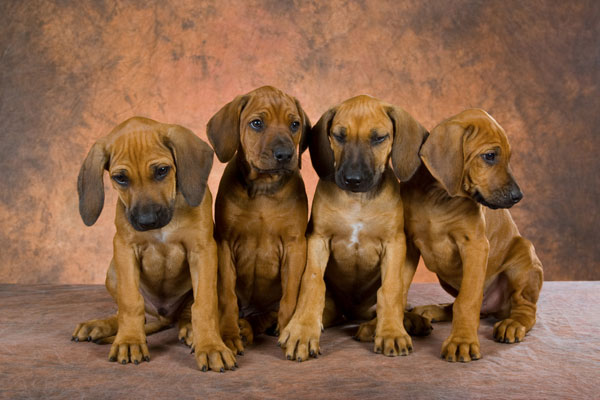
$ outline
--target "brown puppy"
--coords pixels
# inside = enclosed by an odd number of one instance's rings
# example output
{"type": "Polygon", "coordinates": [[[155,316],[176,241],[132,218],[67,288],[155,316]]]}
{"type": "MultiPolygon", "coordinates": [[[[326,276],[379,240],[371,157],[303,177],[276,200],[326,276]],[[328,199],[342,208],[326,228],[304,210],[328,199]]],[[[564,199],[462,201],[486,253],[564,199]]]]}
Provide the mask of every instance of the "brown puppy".
{"type": "Polygon", "coordinates": [[[251,344],[253,335],[264,332],[276,324],[280,328],[286,326],[295,308],[299,285],[306,259],[306,241],[305,234],[308,217],[308,207],[304,184],[299,172],[300,156],[306,147],[305,139],[310,127],[310,121],[297,100],[277,89],[267,86],[235,98],[212,117],[207,126],[208,137],[220,161],[229,162],[221,180],[215,204],[216,239],[219,251],[219,300],[221,315],[221,334],[226,344],[234,351],[243,352],[242,336],[251,344]]]}
{"type": "Polygon", "coordinates": [[[101,212],[104,200],[103,173],[105,169],[109,171],[112,184],[119,194],[115,218],[114,255],[106,276],[106,288],[118,305],[117,315],[105,319],[93,320],[78,325],[73,334],[73,340],[104,341],[113,342],[108,359],[122,363],[150,361],[145,335],[158,331],[179,319],[180,337],[190,344],[192,327],[196,359],[200,369],[221,371],[235,367],[235,357],[222,341],[218,331],[217,274],[217,250],[213,235],[211,195],[206,183],[212,164],[213,152],[208,145],[182,126],[162,124],[148,119],[136,117],[124,122],[92,147],[80,170],[78,184],[80,215],[87,226],[94,224],[101,212]],[[145,311],[158,320],[145,325],[145,311]]]}
{"type": "Polygon", "coordinates": [[[311,220],[309,224],[307,261],[297,308],[292,319],[280,336],[280,343],[285,349],[287,359],[302,361],[318,354],[321,329],[334,323],[342,316],[351,319],[369,319],[373,317],[371,309],[376,302],[379,319],[375,331],[375,351],[390,356],[409,353],[412,349],[412,342],[403,325],[404,301],[401,276],[406,252],[400,184],[396,177],[402,180],[409,179],[420,164],[418,152],[426,133],[425,129],[403,110],[369,96],[362,95],[349,99],[326,112],[312,130],[309,147],[313,164],[320,177],[313,203],[311,220]],[[393,171],[388,164],[391,156],[393,171]]]}
{"type": "Polygon", "coordinates": [[[421,156],[424,164],[410,181],[402,185],[408,249],[404,285],[408,286],[414,274],[420,254],[429,270],[436,273],[443,288],[456,298],[454,304],[416,307],[413,311],[435,321],[453,320],[451,336],[442,344],[442,355],[446,360],[467,362],[481,357],[477,333],[481,314],[491,314],[502,320],[494,326],[494,336],[499,342],[511,343],[521,341],[535,323],[536,305],[543,279],[542,266],[531,243],[521,236],[507,209],[522,199],[522,194],[512,175],[509,163],[511,152],[505,132],[499,124],[483,110],[471,108],[441,123],[433,130],[421,149],[421,156]]]}

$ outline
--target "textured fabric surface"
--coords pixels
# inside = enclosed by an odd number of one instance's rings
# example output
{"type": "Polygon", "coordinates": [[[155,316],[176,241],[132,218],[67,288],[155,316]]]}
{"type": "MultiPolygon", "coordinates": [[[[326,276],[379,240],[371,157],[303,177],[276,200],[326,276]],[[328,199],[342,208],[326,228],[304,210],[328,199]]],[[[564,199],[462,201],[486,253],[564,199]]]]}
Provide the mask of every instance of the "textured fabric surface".
{"type": "MultiPolygon", "coordinates": [[[[367,93],[404,108],[428,129],[468,107],[480,107],[489,111],[507,131],[513,150],[512,165],[525,199],[513,209],[514,218],[523,234],[534,242],[549,280],[600,280],[599,212],[600,178],[599,140],[600,110],[600,2],[596,0],[553,1],[481,0],[429,1],[408,0],[258,1],[219,1],[5,0],[0,1],[0,240],[3,245],[0,263],[0,283],[102,283],[110,260],[116,195],[106,180],[106,208],[93,228],[85,228],[78,215],[75,183],[80,164],[95,140],[129,117],[137,115],[186,126],[204,139],[207,120],[232,98],[267,83],[276,86],[298,98],[314,124],[327,108],[357,94],[367,93]]],[[[311,197],[317,178],[306,152],[302,170],[311,197]]],[[[208,185],[215,194],[224,165],[216,162],[208,185]]],[[[431,273],[417,279],[432,279],[431,273]]]]}
{"type": "MultiPolygon", "coordinates": [[[[482,320],[479,333],[483,359],[466,364],[444,362],[439,356],[441,344],[450,332],[450,323],[436,323],[430,337],[414,339],[414,353],[406,357],[387,358],[372,352],[372,344],[355,342],[351,338],[356,326],[335,327],[325,331],[321,340],[322,355],[318,359],[300,363],[285,361],[274,337],[261,336],[238,358],[239,370],[223,374],[199,371],[188,348],[178,342],[176,329],[170,329],[148,337],[151,362],[125,366],[107,361],[109,345],[70,342],[70,336],[77,322],[107,315],[117,308],[102,286],[0,285],[0,398],[170,398],[174,399],[213,398],[283,399],[298,398],[326,399],[373,398],[475,399],[481,398],[540,399],[562,398],[581,399],[598,397],[600,366],[600,316],[596,306],[600,301],[600,282],[546,282],[539,303],[538,322],[522,343],[512,345],[495,343],[491,338],[493,319],[482,320]]],[[[451,301],[437,284],[413,284],[408,299],[414,305],[451,301]]]]}

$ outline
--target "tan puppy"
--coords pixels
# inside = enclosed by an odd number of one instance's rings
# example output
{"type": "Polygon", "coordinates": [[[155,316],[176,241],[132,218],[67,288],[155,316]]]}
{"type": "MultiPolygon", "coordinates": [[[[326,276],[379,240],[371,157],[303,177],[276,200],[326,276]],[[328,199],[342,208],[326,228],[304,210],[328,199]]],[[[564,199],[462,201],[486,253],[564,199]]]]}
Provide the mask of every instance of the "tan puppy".
{"type": "Polygon", "coordinates": [[[108,360],[123,363],[149,361],[149,353],[145,335],[158,331],[179,319],[180,338],[191,343],[192,325],[196,359],[200,369],[221,371],[235,367],[235,357],[219,337],[217,293],[217,250],[213,235],[211,195],[206,183],[212,164],[213,152],[208,145],[182,126],[162,124],[148,119],[136,117],[124,122],[92,147],[80,170],[78,184],[80,215],[87,226],[94,224],[101,212],[104,200],[103,173],[105,169],[109,172],[112,184],[119,194],[115,218],[114,255],[106,276],[106,288],[118,305],[117,315],[105,319],[93,320],[78,325],[73,334],[73,340],[104,341],[112,342],[108,360]],[[158,320],[145,325],[145,311],[158,320]]]}
{"type": "Polygon", "coordinates": [[[409,246],[403,285],[410,285],[420,254],[429,270],[436,273],[443,288],[456,298],[454,304],[416,307],[413,311],[435,321],[453,320],[451,336],[442,345],[442,357],[449,361],[467,362],[481,358],[478,334],[480,314],[491,314],[502,320],[494,326],[494,336],[499,342],[511,343],[521,341],[535,323],[536,305],[543,279],[542,266],[531,243],[521,236],[507,209],[522,199],[522,194],[512,175],[509,163],[511,152],[505,132],[497,122],[483,110],[471,108],[443,122],[434,129],[422,147],[421,156],[424,164],[410,181],[402,185],[406,229],[409,246]]]}
{"type": "Polygon", "coordinates": [[[220,183],[215,206],[216,238],[219,250],[219,299],[221,315],[221,333],[226,344],[234,351],[243,352],[242,336],[251,344],[253,335],[262,333],[271,327],[275,330],[286,326],[295,308],[300,280],[306,263],[306,241],[305,234],[308,217],[308,207],[304,184],[299,172],[300,156],[306,147],[305,139],[311,123],[297,100],[277,89],[266,86],[234,99],[210,119],[207,129],[208,136],[220,161],[229,162],[220,183]]]}
{"type": "Polygon", "coordinates": [[[425,129],[403,110],[371,97],[363,95],[349,99],[325,113],[311,132],[310,147],[311,158],[315,169],[321,178],[316,189],[309,226],[307,262],[297,308],[291,321],[281,334],[280,343],[285,349],[287,359],[302,361],[318,354],[321,329],[334,323],[342,316],[351,319],[369,319],[373,317],[372,306],[377,303],[378,322],[375,331],[375,351],[390,356],[409,353],[412,349],[412,342],[403,325],[404,300],[401,276],[406,252],[400,184],[395,176],[402,180],[409,179],[420,164],[418,152],[426,133],[425,129]],[[393,171],[388,164],[391,156],[393,171]]]}

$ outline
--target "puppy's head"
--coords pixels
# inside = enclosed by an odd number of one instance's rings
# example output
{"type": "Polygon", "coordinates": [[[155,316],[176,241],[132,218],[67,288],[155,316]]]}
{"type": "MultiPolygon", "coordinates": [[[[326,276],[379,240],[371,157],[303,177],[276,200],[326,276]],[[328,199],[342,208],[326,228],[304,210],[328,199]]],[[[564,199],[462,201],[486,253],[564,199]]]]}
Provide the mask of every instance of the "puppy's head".
{"type": "Polygon", "coordinates": [[[321,179],[332,180],[342,189],[354,192],[368,192],[378,185],[391,155],[392,165],[396,176],[403,181],[410,179],[420,164],[418,151],[428,132],[404,110],[369,96],[361,95],[350,99],[327,111],[311,131],[309,148],[313,165],[321,179]]]}
{"type": "Polygon", "coordinates": [[[189,205],[194,207],[200,204],[204,196],[208,175],[212,166],[213,152],[208,145],[188,130],[180,126],[162,124],[146,118],[134,117],[117,126],[111,133],[94,144],[80,170],[78,181],[79,205],[80,214],[85,224],[89,226],[95,223],[102,210],[104,201],[103,178],[104,169],[108,170],[113,187],[117,190],[120,200],[125,207],[127,217],[132,227],[138,231],[144,231],[161,228],[169,223],[173,215],[176,195],[179,190],[189,205]]]}
{"type": "Polygon", "coordinates": [[[297,99],[275,88],[268,86],[264,86],[245,95],[239,96],[219,110],[209,121],[207,127],[207,135],[220,161],[225,162],[229,161],[238,150],[243,154],[244,160],[250,168],[256,172],[266,174],[288,174],[298,169],[300,165],[300,156],[307,146],[306,137],[310,129],[310,122],[297,99]]]}
{"type": "Polygon", "coordinates": [[[460,196],[469,197],[490,208],[509,208],[521,200],[523,195],[513,176],[509,165],[511,150],[504,130],[488,113],[480,109],[469,109],[443,122],[434,128],[422,148],[421,157],[431,173],[443,186],[451,196],[460,196]]]}

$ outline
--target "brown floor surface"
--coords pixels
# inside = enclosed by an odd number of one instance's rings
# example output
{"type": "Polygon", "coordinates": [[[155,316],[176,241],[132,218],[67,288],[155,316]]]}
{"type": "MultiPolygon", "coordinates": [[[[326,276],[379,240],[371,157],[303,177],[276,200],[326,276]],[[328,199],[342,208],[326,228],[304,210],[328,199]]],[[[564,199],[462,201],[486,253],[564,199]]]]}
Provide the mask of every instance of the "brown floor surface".
{"type": "MultiPolygon", "coordinates": [[[[546,282],[539,302],[538,323],[522,343],[514,345],[499,344],[491,340],[493,320],[483,320],[479,330],[483,359],[467,364],[451,364],[439,359],[440,346],[450,331],[450,323],[435,324],[431,337],[414,339],[414,353],[407,357],[386,358],[371,351],[371,345],[352,341],[353,326],[331,328],[322,335],[321,346],[324,354],[318,359],[299,364],[284,360],[274,337],[262,336],[238,359],[239,369],[225,374],[198,371],[188,348],[178,343],[176,329],[169,329],[148,338],[152,359],[151,363],[121,365],[107,362],[108,346],[70,342],[70,335],[77,322],[103,316],[115,311],[115,306],[102,286],[0,285],[0,398],[167,398],[176,399],[199,398],[336,398],[524,398],[598,398],[600,371],[600,314],[598,310],[600,282],[546,282]]],[[[412,305],[449,301],[449,297],[435,284],[413,284],[409,300],[412,305]]]]}

